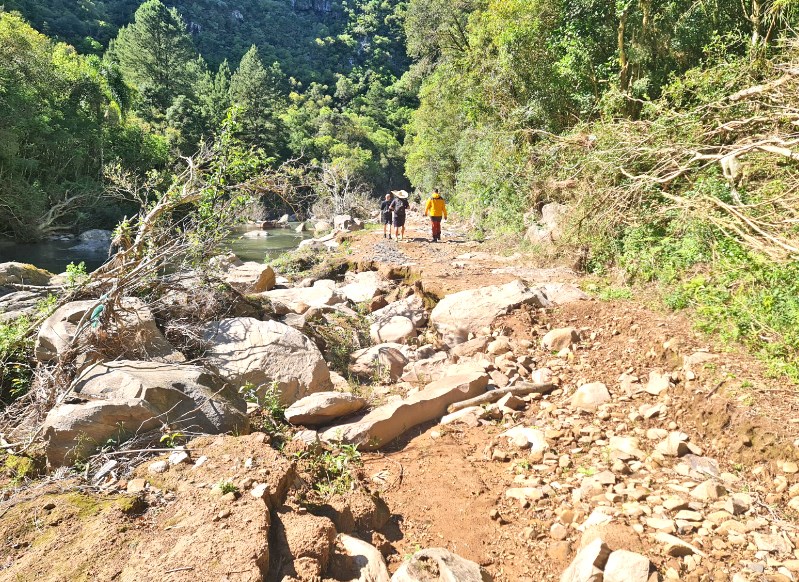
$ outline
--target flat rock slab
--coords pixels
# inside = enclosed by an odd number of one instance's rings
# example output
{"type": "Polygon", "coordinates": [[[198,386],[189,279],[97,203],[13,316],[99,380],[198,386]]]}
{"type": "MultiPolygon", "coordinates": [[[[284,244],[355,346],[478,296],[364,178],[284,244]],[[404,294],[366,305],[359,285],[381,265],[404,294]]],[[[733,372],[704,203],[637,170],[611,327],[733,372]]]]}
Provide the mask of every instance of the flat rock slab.
{"type": "Polygon", "coordinates": [[[302,398],[287,408],[285,412],[285,417],[288,422],[294,425],[316,426],[326,424],[340,417],[355,413],[366,407],[367,403],[365,399],[349,393],[337,392],[318,392],[302,398]]]}
{"type": "Polygon", "coordinates": [[[342,297],[332,288],[318,281],[311,287],[301,287],[286,289],[276,289],[260,294],[270,300],[276,313],[281,316],[290,313],[302,314],[312,307],[321,307],[334,305],[343,301],[342,297]]]}
{"type": "Polygon", "coordinates": [[[406,317],[412,321],[415,327],[422,327],[427,323],[428,317],[423,300],[418,296],[414,294],[404,299],[391,303],[386,306],[371,313],[368,318],[370,322],[380,322],[389,321],[392,317],[397,316],[406,317]]]}
{"type": "Polygon", "coordinates": [[[488,381],[488,375],[484,373],[472,373],[444,378],[430,384],[409,398],[378,407],[361,418],[351,423],[332,427],[323,433],[321,439],[330,442],[341,442],[358,445],[361,450],[376,450],[383,446],[414,426],[442,417],[449,405],[481,394],[485,391],[488,381]]]}
{"type": "Polygon", "coordinates": [[[529,304],[539,307],[547,307],[550,303],[544,294],[538,290],[527,288],[519,279],[503,285],[488,286],[456,293],[444,297],[432,311],[430,319],[435,329],[451,347],[466,341],[469,333],[478,334],[493,323],[496,318],[507,313],[523,304],[529,304]]]}

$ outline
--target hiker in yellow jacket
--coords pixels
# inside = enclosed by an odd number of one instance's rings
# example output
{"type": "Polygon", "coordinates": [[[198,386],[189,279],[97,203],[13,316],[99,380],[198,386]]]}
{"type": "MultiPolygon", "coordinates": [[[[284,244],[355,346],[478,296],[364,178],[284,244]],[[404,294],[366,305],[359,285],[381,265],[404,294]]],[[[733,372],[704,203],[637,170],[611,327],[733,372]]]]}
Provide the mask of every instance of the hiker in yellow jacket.
{"type": "Polygon", "coordinates": [[[441,236],[441,220],[447,218],[446,204],[436,187],[427,202],[425,208],[424,215],[430,217],[432,230],[432,242],[436,242],[440,240],[441,236]]]}

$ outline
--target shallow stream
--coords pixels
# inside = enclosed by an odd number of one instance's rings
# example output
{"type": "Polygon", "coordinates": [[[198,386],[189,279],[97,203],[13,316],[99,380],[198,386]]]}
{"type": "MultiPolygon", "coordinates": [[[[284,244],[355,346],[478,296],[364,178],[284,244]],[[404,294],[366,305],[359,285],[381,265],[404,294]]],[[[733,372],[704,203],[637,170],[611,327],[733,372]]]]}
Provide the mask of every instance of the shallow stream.
{"type": "MultiPolygon", "coordinates": [[[[97,252],[87,249],[71,249],[80,242],[76,237],[68,240],[50,240],[37,243],[18,243],[11,241],[0,240],[0,263],[14,261],[31,264],[57,274],[65,271],[67,264],[85,262],[88,272],[96,269],[107,260],[107,252],[97,252]]],[[[296,248],[308,235],[293,232],[297,224],[291,224],[291,228],[264,230],[242,227],[228,239],[228,246],[241,260],[263,262],[267,257],[271,259],[289,250],[296,248]],[[248,231],[266,235],[251,238],[244,236],[248,231]]]]}

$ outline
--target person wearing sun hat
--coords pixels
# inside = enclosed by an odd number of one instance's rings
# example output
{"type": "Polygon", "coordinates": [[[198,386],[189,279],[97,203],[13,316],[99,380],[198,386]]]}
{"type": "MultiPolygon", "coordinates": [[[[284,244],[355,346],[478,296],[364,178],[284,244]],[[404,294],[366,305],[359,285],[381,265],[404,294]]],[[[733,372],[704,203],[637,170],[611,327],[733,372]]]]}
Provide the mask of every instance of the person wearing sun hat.
{"type": "Polygon", "coordinates": [[[409,206],[408,199],[408,194],[405,190],[393,191],[395,197],[390,206],[390,209],[393,213],[393,223],[395,230],[395,236],[396,240],[403,240],[405,235],[405,231],[406,211],[409,206]]]}

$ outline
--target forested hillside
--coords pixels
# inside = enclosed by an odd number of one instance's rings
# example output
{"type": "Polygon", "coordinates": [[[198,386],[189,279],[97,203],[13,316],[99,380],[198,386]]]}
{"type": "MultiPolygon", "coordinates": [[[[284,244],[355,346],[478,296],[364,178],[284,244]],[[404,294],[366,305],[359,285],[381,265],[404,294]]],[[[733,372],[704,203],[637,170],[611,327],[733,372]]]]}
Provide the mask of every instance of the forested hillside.
{"type": "Polygon", "coordinates": [[[276,164],[292,158],[309,173],[333,172],[366,189],[405,186],[401,149],[405,126],[416,101],[414,93],[397,82],[407,67],[401,16],[405,4],[370,1],[347,4],[332,2],[244,2],[228,5],[194,2],[169,7],[155,0],[135,7],[128,2],[66,3],[19,2],[5,6],[15,12],[0,13],[3,41],[0,74],[5,89],[0,96],[4,130],[0,136],[0,167],[5,178],[0,197],[10,219],[0,224],[0,232],[21,239],[36,239],[63,228],[111,227],[126,209],[105,198],[104,170],[110,167],[143,175],[152,170],[167,173],[176,156],[194,154],[200,143],[214,138],[228,114],[233,111],[239,140],[276,164]]]}

